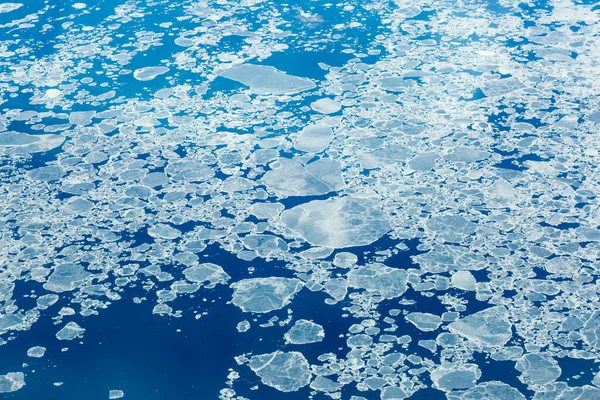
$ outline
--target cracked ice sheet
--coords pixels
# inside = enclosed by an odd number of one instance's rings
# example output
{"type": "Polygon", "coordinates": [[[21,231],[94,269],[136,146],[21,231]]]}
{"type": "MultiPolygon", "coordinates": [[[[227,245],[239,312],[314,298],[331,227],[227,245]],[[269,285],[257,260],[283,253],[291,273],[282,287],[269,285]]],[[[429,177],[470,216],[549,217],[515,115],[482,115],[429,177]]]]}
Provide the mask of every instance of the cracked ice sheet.
{"type": "Polygon", "coordinates": [[[344,197],[328,200],[315,200],[282,212],[280,218],[285,226],[313,245],[335,248],[343,248],[368,245],[379,239],[391,229],[386,217],[376,200],[365,198],[344,197]]]}

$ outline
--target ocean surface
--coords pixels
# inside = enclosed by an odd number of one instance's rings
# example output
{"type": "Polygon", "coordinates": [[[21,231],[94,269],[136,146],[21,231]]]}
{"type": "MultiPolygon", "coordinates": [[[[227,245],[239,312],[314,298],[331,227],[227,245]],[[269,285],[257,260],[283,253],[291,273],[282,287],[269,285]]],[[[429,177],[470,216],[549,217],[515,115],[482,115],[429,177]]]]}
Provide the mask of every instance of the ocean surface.
{"type": "Polygon", "coordinates": [[[29,400],[304,399],[371,400],[600,399],[600,221],[598,217],[600,185],[600,4],[587,0],[501,1],[409,0],[396,1],[134,0],[0,2],[0,398],[29,400]]]}

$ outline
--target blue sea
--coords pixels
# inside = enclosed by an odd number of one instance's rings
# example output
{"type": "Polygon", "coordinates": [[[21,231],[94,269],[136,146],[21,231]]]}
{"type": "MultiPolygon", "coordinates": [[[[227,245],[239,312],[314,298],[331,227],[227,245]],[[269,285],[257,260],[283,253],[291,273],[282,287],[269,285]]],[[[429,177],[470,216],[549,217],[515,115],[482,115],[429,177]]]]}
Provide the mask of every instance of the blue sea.
{"type": "Polygon", "coordinates": [[[600,254],[599,189],[600,57],[600,4],[585,0],[499,1],[410,0],[394,1],[147,0],[15,0],[0,3],[0,391],[6,399],[237,399],[449,400],[500,399],[600,399],[600,290],[597,265],[600,254]]]}

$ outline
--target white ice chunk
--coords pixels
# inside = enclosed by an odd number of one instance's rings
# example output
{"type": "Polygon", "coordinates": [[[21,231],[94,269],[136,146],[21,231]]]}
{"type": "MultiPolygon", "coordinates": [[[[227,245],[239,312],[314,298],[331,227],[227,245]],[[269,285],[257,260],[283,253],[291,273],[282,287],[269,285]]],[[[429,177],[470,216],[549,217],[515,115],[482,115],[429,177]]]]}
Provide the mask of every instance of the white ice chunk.
{"type": "Polygon", "coordinates": [[[109,398],[110,400],[119,399],[124,397],[124,392],[121,390],[110,390],[109,393],[109,398]]]}
{"type": "Polygon", "coordinates": [[[340,252],[335,255],[333,263],[336,266],[340,268],[348,268],[356,264],[358,260],[358,258],[355,254],[348,252],[340,252]]]}
{"type": "Polygon", "coordinates": [[[517,79],[513,77],[510,77],[505,79],[489,80],[481,89],[486,96],[491,97],[504,95],[523,88],[526,86],[517,79]]]}
{"type": "Polygon", "coordinates": [[[187,280],[197,283],[203,283],[207,282],[211,285],[224,284],[231,278],[220,266],[212,263],[205,263],[187,268],[183,272],[187,280]]]}
{"type": "Polygon", "coordinates": [[[50,134],[32,135],[17,132],[9,131],[0,134],[0,154],[23,154],[43,152],[51,150],[61,145],[64,141],[65,137],[61,135],[50,134]]]}
{"type": "Polygon", "coordinates": [[[56,180],[62,177],[65,173],[63,169],[59,166],[51,165],[52,166],[47,166],[34,169],[27,172],[27,175],[30,179],[40,181],[48,182],[56,180]]]}
{"type": "Polygon", "coordinates": [[[340,389],[343,385],[328,378],[321,376],[317,376],[313,382],[311,383],[310,387],[315,390],[328,393],[330,392],[334,392],[340,389]]]}
{"type": "Polygon", "coordinates": [[[262,179],[266,186],[280,197],[295,196],[311,196],[324,194],[334,191],[340,190],[344,185],[340,164],[337,160],[321,159],[304,166],[296,160],[292,159],[280,159],[278,168],[268,171],[262,179]]]}
{"type": "Polygon", "coordinates": [[[471,272],[467,271],[458,271],[452,275],[451,280],[452,285],[457,288],[468,291],[472,291],[476,290],[476,286],[477,282],[471,272]]]}
{"type": "Polygon", "coordinates": [[[46,348],[44,347],[38,346],[34,346],[27,350],[27,356],[34,358],[39,358],[43,357],[46,351],[46,348]]]}
{"type": "Polygon", "coordinates": [[[58,331],[56,335],[57,339],[62,340],[72,340],[81,337],[85,331],[85,329],[81,327],[75,322],[69,322],[59,331],[58,331]]]}
{"type": "Polygon", "coordinates": [[[157,224],[148,229],[148,234],[153,237],[171,240],[181,237],[181,232],[177,229],[166,224],[157,224]]]}
{"type": "Polygon", "coordinates": [[[255,374],[261,378],[262,383],[272,387],[283,392],[294,392],[310,383],[311,375],[310,367],[307,360],[302,353],[296,352],[289,352],[275,351],[277,352],[254,356],[250,359],[249,366],[255,374]]]}
{"type": "Polygon", "coordinates": [[[325,333],[322,326],[311,321],[302,319],[297,321],[292,327],[284,336],[287,343],[296,344],[305,344],[319,342],[323,340],[325,333]]]}
{"type": "Polygon", "coordinates": [[[331,114],[336,113],[341,110],[341,104],[336,101],[332,99],[328,98],[323,98],[311,103],[310,107],[315,111],[324,114],[331,114]]]}
{"type": "Polygon", "coordinates": [[[80,286],[84,281],[93,275],[82,266],[78,264],[66,263],[55,266],[53,273],[49,277],[43,287],[47,290],[59,293],[73,290],[80,286]]]}
{"type": "Polygon", "coordinates": [[[250,321],[244,320],[240,322],[239,322],[236,327],[237,331],[241,333],[248,331],[251,327],[250,321]]]}
{"type": "Polygon", "coordinates": [[[334,248],[340,248],[369,245],[385,235],[391,228],[386,216],[380,208],[379,203],[373,199],[346,196],[328,200],[315,200],[284,211],[280,217],[285,226],[313,245],[334,248]]]}
{"type": "Polygon", "coordinates": [[[379,295],[387,299],[398,297],[405,293],[407,289],[407,284],[408,274],[406,270],[397,268],[392,268],[379,263],[374,263],[366,266],[358,267],[351,270],[348,274],[348,285],[353,288],[364,289],[368,292],[379,295]]]}
{"type": "Polygon", "coordinates": [[[52,89],[49,89],[45,92],[44,97],[48,99],[54,99],[62,95],[62,91],[59,91],[61,90],[54,88],[50,88],[52,89]]]}
{"type": "Polygon", "coordinates": [[[18,9],[24,5],[20,3],[1,3],[0,6],[0,14],[5,13],[6,13],[17,10],[18,9]]]}
{"type": "Polygon", "coordinates": [[[414,325],[420,330],[426,332],[433,331],[438,329],[442,322],[441,318],[439,316],[429,313],[413,312],[409,314],[404,318],[414,325]]]}
{"type": "Polygon", "coordinates": [[[408,162],[408,166],[412,169],[416,171],[426,171],[430,170],[434,167],[436,162],[439,157],[436,153],[425,153],[424,154],[420,154],[416,156],[408,162]]]}
{"type": "Polygon", "coordinates": [[[444,363],[431,372],[431,379],[435,388],[444,391],[450,391],[460,389],[468,389],[474,387],[481,376],[481,371],[477,365],[468,363],[464,364],[456,363],[444,363]]]}
{"type": "Polygon", "coordinates": [[[538,385],[545,385],[554,381],[560,377],[562,371],[557,362],[554,358],[544,353],[531,353],[523,356],[516,364],[515,368],[522,373],[520,378],[524,383],[538,385]]]}
{"type": "Polygon", "coordinates": [[[504,400],[524,400],[527,398],[516,389],[505,383],[498,381],[490,381],[486,382],[483,382],[472,388],[465,391],[459,391],[446,394],[448,400],[481,400],[486,399],[493,400],[491,399],[504,400]]]}
{"type": "Polygon", "coordinates": [[[592,314],[585,323],[585,324],[582,330],[583,339],[587,344],[596,349],[600,349],[600,311],[596,311],[592,313],[592,314]]]}
{"type": "MultiPolygon", "coordinates": [[[[24,378],[24,374],[21,372],[10,372],[4,375],[0,375],[0,393],[7,393],[14,392],[20,389],[25,385],[24,378]]],[[[1,7],[0,10],[1,13],[1,7]]]]}
{"type": "Polygon", "coordinates": [[[448,325],[449,330],[462,336],[478,344],[492,346],[502,346],[506,344],[512,336],[512,324],[509,322],[507,309],[503,306],[494,306],[462,318],[448,325]]]}
{"type": "Polygon", "coordinates": [[[234,291],[232,300],[233,304],[240,308],[245,312],[264,313],[283,308],[290,303],[293,298],[303,287],[303,282],[294,278],[270,277],[268,278],[257,278],[247,279],[236,282],[231,285],[234,291]]]}
{"type": "Polygon", "coordinates": [[[410,397],[403,388],[399,387],[395,387],[391,386],[393,387],[386,387],[382,389],[381,394],[381,400],[402,400],[406,399],[410,397]]]}
{"type": "Polygon", "coordinates": [[[279,215],[284,208],[282,204],[278,202],[273,203],[253,203],[249,210],[252,215],[259,219],[267,219],[275,217],[279,215]]]}
{"type": "Polygon", "coordinates": [[[159,66],[152,66],[150,67],[145,67],[135,70],[133,74],[134,78],[140,81],[148,81],[152,80],[158,76],[166,73],[169,71],[169,67],[159,66]]]}
{"type": "Polygon", "coordinates": [[[227,70],[221,73],[220,76],[239,82],[250,88],[253,93],[260,94],[273,94],[277,95],[288,94],[293,94],[312,89],[316,87],[310,79],[289,75],[270,66],[266,66],[249,64],[244,64],[227,70]]]}
{"type": "Polygon", "coordinates": [[[325,150],[334,137],[332,129],[328,126],[324,125],[313,124],[305,127],[298,135],[294,141],[294,148],[301,151],[312,153],[318,153],[325,150]]]}

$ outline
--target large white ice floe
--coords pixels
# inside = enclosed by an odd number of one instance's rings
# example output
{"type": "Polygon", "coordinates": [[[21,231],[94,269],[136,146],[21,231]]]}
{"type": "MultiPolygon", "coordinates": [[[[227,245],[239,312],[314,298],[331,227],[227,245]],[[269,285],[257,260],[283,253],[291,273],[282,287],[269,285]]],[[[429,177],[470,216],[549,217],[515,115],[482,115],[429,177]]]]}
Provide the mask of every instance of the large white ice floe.
{"type": "Polygon", "coordinates": [[[311,375],[310,367],[306,359],[302,353],[298,352],[288,352],[276,351],[276,352],[254,356],[249,360],[249,366],[256,375],[260,377],[263,383],[276,389],[283,392],[294,392],[310,383],[311,375]]]}
{"type": "Polygon", "coordinates": [[[45,134],[33,135],[16,132],[5,132],[0,134],[0,154],[23,154],[45,152],[53,149],[61,145],[64,141],[65,137],[61,135],[51,134],[45,134]]]}
{"type": "Polygon", "coordinates": [[[293,298],[303,287],[303,282],[294,278],[270,277],[268,278],[253,278],[243,280],[230,284],[234,291],[232,300],[233,304],[240,308],[245,312],[261,313],[265,313],[283,308],[290,303],[293,298]]]}
{"type": "Polygon", "coordinates": [[[477,344],[491,346],[502,346],[506,344],[512,336],[512,326],[509,320],[507,309],[503,306],[495,306],[464,317],[448,325],[448,329],[452,332],[456,333],[477,344]]]}
{"type": "Polygon", "coordinates": [[[294,94],[315,88],[316,86],[310,79],[306,78],[289,75],[273,67],[269,66],[249,64],[243,64],[221,72],[220,76],[239,82],[249,87],[252,92],[258,94],[273,94],[277,95],[288,94],[294,94]]]}
{"type": "Polygon", "coordinates": [[[322,341],[325,336],[324,330],[322,326],[311,321],[305,320],[298,320],[284,336],[286,342],[293,344],[305,344],[318,342],[322,341]]]}
{"type": "Polygon", "coordinates": [[[327,200],[315,200],[284,211],[280,217],[284,225],[312,245],[336,248],[342,248],[368,245],[385,235],[391,228],[386,216],[375,199],[346,196],[327,200]]]}

